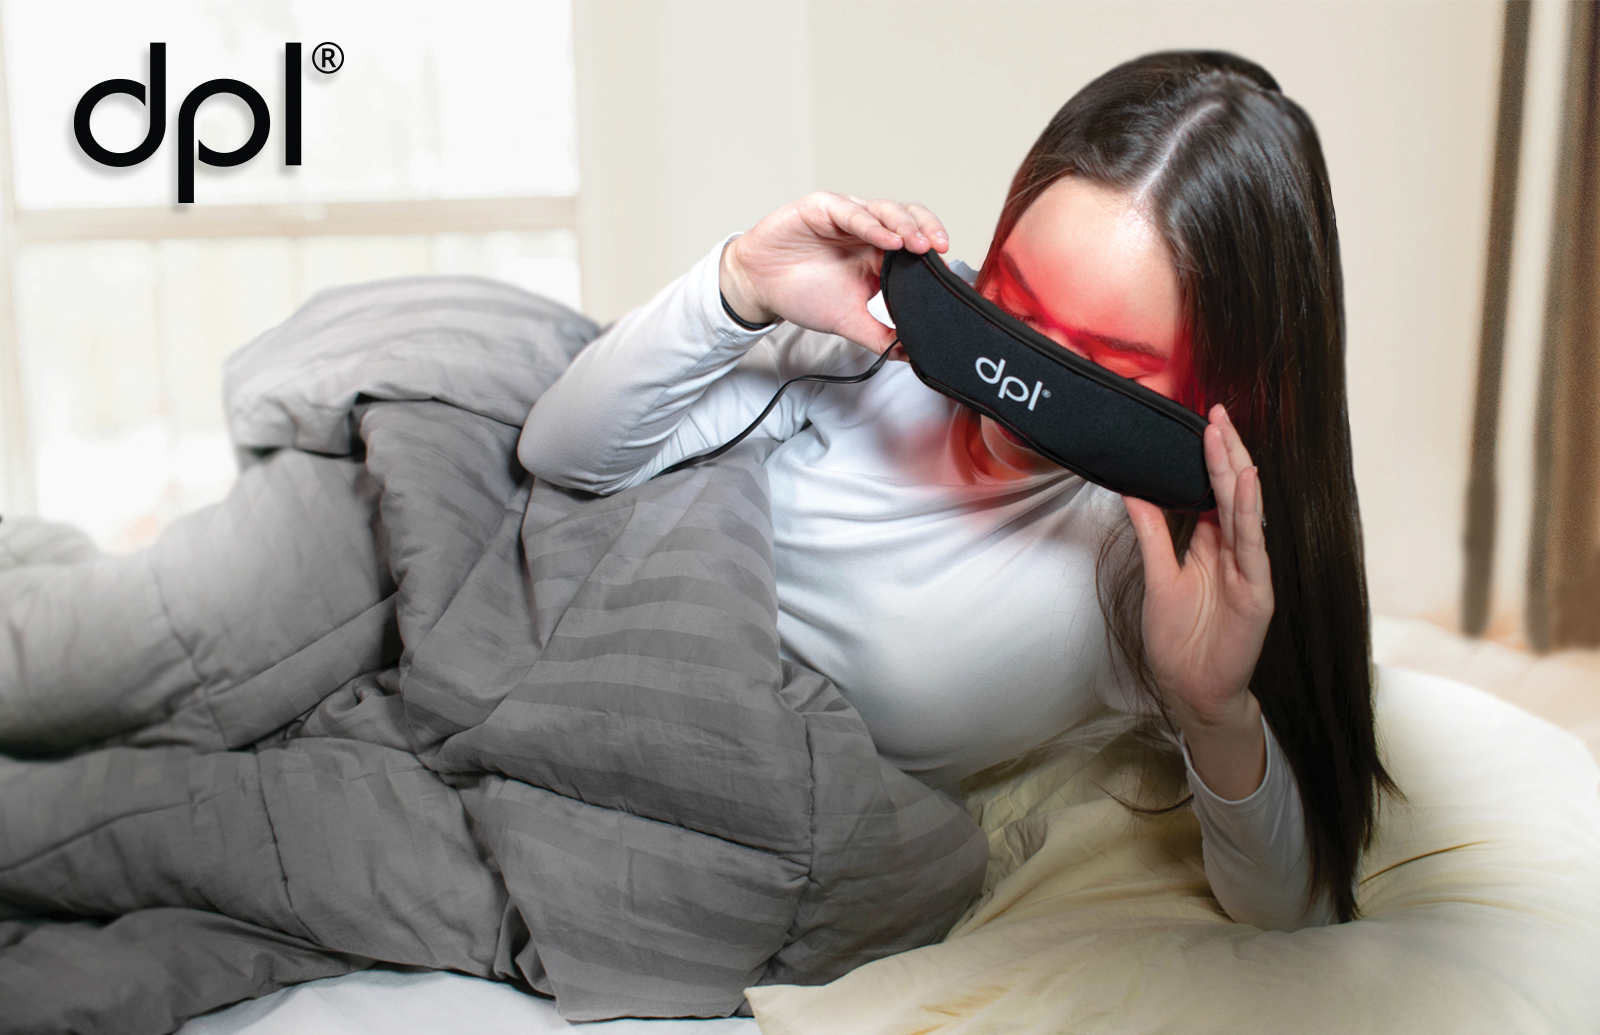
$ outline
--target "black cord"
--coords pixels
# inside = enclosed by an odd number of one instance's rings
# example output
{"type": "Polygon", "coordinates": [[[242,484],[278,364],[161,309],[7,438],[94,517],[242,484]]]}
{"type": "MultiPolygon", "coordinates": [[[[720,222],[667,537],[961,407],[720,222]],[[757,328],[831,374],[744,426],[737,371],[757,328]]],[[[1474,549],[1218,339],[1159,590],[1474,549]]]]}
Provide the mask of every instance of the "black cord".
{"type": "Polygon", "coordinates": [[[814,381],[829,384],[848,384],[862,382],[877,373],[887,359],[890,351],[898,342],[898,337],[867,370],[855,375],[828,375],[814,374],[797,376],[783,383],[758,417],[734,438],[711,451],[683,459],[659,472],[658,476],[673,473],[704,461],[716,458],[735,446],[761,425],[774,408],[785,391],[791,385],[800,381],[814,381]]]}
{"type": "Polygon", "coordinates": [[[738,314],[727,300],[726,296],[719,291],[722,306],[726,314],[739,326],[750,331],[756,331],[768,328],[777,322],[776,317],[761,323],[754,323],[747,320],[738,314]]]}

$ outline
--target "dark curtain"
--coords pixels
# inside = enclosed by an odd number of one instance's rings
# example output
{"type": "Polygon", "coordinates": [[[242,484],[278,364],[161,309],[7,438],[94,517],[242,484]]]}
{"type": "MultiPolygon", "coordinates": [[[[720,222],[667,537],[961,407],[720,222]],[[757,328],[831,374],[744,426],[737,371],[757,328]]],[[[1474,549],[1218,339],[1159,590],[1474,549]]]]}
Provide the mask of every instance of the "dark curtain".
{"type": "Polygon", "coordinates": [[[1574,2],[1571,14],[1556,211],[1548,287],[1537,421],[1533,521],[1529,560],[1526,632],[1535,650],[1600,645],[1600,428],[1600,176],[1600,21],[1594,3],[1574,2]]]}

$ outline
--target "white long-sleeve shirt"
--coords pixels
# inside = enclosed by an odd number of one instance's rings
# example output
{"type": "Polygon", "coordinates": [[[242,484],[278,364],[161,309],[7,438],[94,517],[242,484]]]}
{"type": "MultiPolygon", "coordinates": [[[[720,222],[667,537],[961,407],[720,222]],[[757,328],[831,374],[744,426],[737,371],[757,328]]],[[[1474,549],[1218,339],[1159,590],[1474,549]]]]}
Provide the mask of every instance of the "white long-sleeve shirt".
{"type": "MultiPolygon", "coordinates": [[[[1116,679],[1094,585],[1100,543],[1124,512],[1119,497],[1062,469],[1007,482],[991,478],[974,466],[966,447],[974,412],[921,383],[907,363],[889,362],[870,380],[854,385],[795,384],[754,434],[777,443],[765,462],[771,490],[781,651],[831,679],[862,717],[883,757],[935,787],[949,788],[965,776],[1022,753],[1107,706],[1132,712],[1145,706],[1116,679]]],[[[591,343],[535,405],[519,440],[519,459],[534,475],[568,487],[608,494],[644,482],[671,464],[729,441],[755,418],[784,380],[803,373],[855,373],[876,357],[851,341],[789,325],[750,331],[728,318],[718,292],[720,245],[685,275],[591,343]]],[[[1234,919],[1282,930],[1331,920],[1325,903],[1304,908],[1309,864],[1300,799],[1291,769],[1267,728],[1268,765],[1262,785],[1244,800],[1221,800],[1187,769],[1203,834],[1206,872],[1219,901],[1234,919]]]]}

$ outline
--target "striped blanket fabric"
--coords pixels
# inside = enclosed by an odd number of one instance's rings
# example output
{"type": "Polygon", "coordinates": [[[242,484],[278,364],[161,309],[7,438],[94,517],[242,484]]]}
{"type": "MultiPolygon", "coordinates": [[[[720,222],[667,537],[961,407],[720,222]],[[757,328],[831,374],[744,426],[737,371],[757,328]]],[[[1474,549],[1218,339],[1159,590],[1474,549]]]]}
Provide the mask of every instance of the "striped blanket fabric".
{"type": "Polygon", "coordinates": [[[585,497],[535,482],[516,465],[515,443],[528,408],[596,329],[576,313],[500,284],[442,278],[393,281],[325,293],[229,361],[229,420],[247,467],[225,502],[180,520],[142,553],[0,570],[0,1014],[6,1032],[170,1032],[189,1017],[293,983],[384,963],[467,972],[552,996],[567,1019],[725,1015],[742,1010],[747,985],[826,982],[865,962],[938,939],[980,890],[987,844],[960,806],[879,760],[862,721],[825,679],[779,658],[766,477],[757,456],[740,454],[609,497],[585,497]]]}

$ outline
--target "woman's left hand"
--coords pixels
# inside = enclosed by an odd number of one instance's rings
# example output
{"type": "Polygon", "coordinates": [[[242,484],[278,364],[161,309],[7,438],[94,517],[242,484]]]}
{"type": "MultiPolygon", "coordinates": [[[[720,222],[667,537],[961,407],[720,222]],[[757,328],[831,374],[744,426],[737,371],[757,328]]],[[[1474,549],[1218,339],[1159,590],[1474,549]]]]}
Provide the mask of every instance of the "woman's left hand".
{"type": "Polygon", "coordinates": [[[1157,683],[1192,746],[1197,731],[1230,728],[1239,734],[1254,721],[1253,736],[1259,737],[1259,707],[1248,687],[1275,606],[1270,567],[1265,545],[1259,472],[1221,404],[1212,407],[1203,447],[1218,508],[1199,520],[1183,564],[1179,564],[1162,510],[1151,502],[1123,497],[1137,535],[1144,564],[1143,634],[1147,657],[1157,683]]]}

